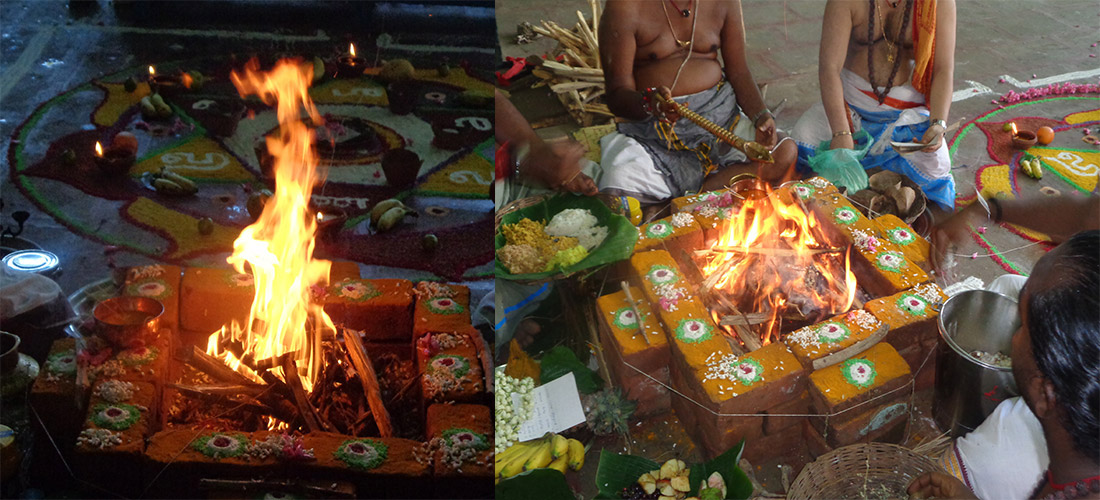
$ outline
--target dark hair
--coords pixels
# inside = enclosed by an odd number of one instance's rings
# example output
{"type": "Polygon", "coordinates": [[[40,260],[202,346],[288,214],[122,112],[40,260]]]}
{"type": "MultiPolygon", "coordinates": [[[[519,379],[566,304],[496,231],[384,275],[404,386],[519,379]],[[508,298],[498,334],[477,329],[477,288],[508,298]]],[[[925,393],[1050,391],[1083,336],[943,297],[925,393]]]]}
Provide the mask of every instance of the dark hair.
{"type": "Polygon", "coordinates": [[[1052,383],[1059,406],[1064,410],[1063,424],[1072,437],[1076,451],[1100,461],[1100,231],[1092,230],[1078,233],[1062,244],[1050,267],[1052,272],[1045,286],[1030,291],[1028,302],[1028,325],[1033,355],[1040,372],[1052,383]]]}

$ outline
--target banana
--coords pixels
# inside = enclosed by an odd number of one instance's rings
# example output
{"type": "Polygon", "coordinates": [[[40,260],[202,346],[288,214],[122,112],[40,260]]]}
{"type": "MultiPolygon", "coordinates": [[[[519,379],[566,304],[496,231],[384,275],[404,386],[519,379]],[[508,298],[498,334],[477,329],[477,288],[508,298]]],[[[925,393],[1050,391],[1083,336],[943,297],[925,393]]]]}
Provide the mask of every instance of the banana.
{"type": "Polygon", "coordinates": [[[185,188],[165,178],[153,179],[153,186],[158,193],[173,195],[180,195],[178,196],[194,194],[185,188]]]}
{"type": "Polygon", "coordinates": [[[565,454],[553,460],[547,467],[551,469],[557,470],[565,475],[567,469],[568,461],[568,456],[569,455],[565,454]]]}
{"type": "Polygon", "coordinates": [[[197,185],[189,179],[164,168],[161,172],[161,177],[169,180],[185,188],[194,193],[198,191],[197,185]]]}
{"type": "Polygon", "coordinates": [[[569,465],[574,471],[579,470],[584,466],[585,451],[585,447],[579,440],[568,438],[569,454],[568,452],[569,460],[569,465]]]}
{"type": "Polygon", "coordinates": [[[554,459],[557,459],[568,454],[569,452],[569,447],[568,440],[559,434],[555,434],[551,436],[552,450],[552,455],[554,459]]]}
{"type": "Polygon", "coordinates": [[[415,214],[415,211],[404,206],[400,206],[391,208],[381,215],[375,228],[380,232],[388,231],[402,221],[406,215],[415,214]]]}
{"type": "Polygon", "coordinates": [[[540,468],[544,468],[553,460],[552,451],[552,445],[548,440],[544,440],[536,450],[529,457],[527,461],[523,466],[523,470],[526,471],[540,468]]]}
{"type": "Polygon", "coordinates": [[[147,118],[155,116],[157,111],[149,96],[144,96],[140,101],[140,105],[142,112],[143,116],[147,118]]]}
{"type": "Polygon", "coordinates": [[[1032,165],[1033,177],[1036,179],[1041,179],[1043,175],[1042,165],[1040,160],[1036,159],[1032,161],[1032,165]]]}
{"type": "Polygon", "coordinates": [[[396,207],[405,206],[400,200],[390,198],[382,201],[376,204],[372,209],[370,215],[372,225],[377,226],[380,218],[384,213],[392,208],[396,207]]]}
{"type": "Polygon", "coordinates": [[[540,441],[532,444],[531,446],[519,451],[517,455],[508,460],[501,470],[501,477],[507,478],[511,477],[524,471],[524,466],[527,462],[530,456],[537,452],[544,447],[545,443],[540,441]]]}

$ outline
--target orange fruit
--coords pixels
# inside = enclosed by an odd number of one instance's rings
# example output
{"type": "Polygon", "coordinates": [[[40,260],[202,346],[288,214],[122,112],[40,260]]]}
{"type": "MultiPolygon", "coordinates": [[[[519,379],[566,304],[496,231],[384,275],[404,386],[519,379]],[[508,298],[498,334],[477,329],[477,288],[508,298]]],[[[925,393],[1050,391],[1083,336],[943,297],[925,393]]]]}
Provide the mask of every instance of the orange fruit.
{"type": "Polygon", "coordinates": [[[126,149],[136,154],[139,145],[136,136],[132,133],[123,131],[118,133],[113,139],[111,143],[112,148],[126,149]]]}
{"type": "Polygon", "coordinates": [[[1042,145],[1046,145],[1051,143],[1054,139],[1055,134],[1052,128],[1048,126],[1043,126],[1038,129],[1036,133],[1037,138],[1037,142],[1042,145]]]}

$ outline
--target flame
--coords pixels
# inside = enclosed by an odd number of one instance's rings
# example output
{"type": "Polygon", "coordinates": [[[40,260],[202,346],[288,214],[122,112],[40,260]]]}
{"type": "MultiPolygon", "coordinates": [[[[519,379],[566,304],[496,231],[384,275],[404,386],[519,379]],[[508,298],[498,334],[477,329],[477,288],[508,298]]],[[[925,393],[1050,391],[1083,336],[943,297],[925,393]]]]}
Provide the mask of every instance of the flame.
{"type": "Polygon", "coordinates": [[[181,82],[184,87],[191,89],[193,82],[193,78],[190,74],[186,72],[182,72],[180,76],[181,82]]]}
{"type": "Polygon", "coordinates": [[[101,157],[104,155],[103,150],[101,143],[98,140],[95,144],[95,148],[96,154],[97,156],[101,157]]]}
{"type": "Polygon", "coordinates": [[[156,72],[155,67],[151,65],[149,66],[148,67],[148,71],[150,76],[155,76],[156,72]]]}
{"type": "Polygon", "coordinates": [[[353,43],[349,43],[349,52],[352,57],[356,57],[356,52],[355,47],[353,43]]]}
{"type": "Polygon", "coordinates": [[[1016,137],[1018,134],[1018,130],[1016,125],[1014,122],[1010,123],[1011,135],[1012,137],[1016,137]]]}
{"type": "MultiPolygon", "coordinates": [[[[256,59],[246,64],[243,74],[231,73],[231,79],[242,96],[256,94],[268,104],[276,105],[280,128],[278,136],[267,139],[268,150],[274,158],[275,189],[258,220],[243,230],[234,243],[234,251],[227,260],[239,272],[251,272],[257,290],[246,325],[230,325],[230,337],[244,345],[245,359],[262,360],[295,351],[298,371],[306,390],[310,391],[319,375],[321,358],[319,337],[324,327],[335,329],[332,321],[324,312],[321,304],[312,302],[311,286],[327,284],[331,262],[312,258],[318,221],[308,206],[313,187],[324,180],[313,147],[314,134],[302,117],[303,111],[313,123],[322,123],[321,117],[307,94],[313,72],[304,70],[298,61],[282,60],[269,73],[261,73],[256,59]]],[[[218,340],[208,342],[208,352],[215,356],[218,351],[218,340]]],[[[226,359],[239,366],[240,360],[227,351],[226,359]]],[[[211,336],[221,336],[221,331],[211,336]]]]}
{"type": "Polygon", "coordinates": [[[818,230],[819,221],[793,197],[765,188],[769,196],[754,200],[745,199],[736,214],[726,223],[710,257],[703,267],[703,274],[713,280],[715,290],[730,299],[743,312],[766,312],[770,317],[758,327],[763,345],[779,339],[784,314],[797,312],[804,317],[820,317],[849,310],[854,302],[858,286],[850,264],[850,247],[846,249],[842,264],[838,250],[832,250],[818,230]]]}

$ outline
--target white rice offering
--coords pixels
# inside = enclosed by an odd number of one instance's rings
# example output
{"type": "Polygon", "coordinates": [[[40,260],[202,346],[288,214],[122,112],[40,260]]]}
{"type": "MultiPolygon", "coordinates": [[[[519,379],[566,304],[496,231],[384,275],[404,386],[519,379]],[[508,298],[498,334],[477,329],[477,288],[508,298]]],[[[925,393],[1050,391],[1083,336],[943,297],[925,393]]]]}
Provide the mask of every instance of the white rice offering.
{"type": "Polygon", "coordinates": [[[574,237],[578,239],[580,245],[584,247],[587,251],[591,251],[602,243],[608,234],[608,228],[598,225],[598,219],[587,209],[566,209],[555,215],[550,221],[545,230],[548,235],[574,237]]]}

